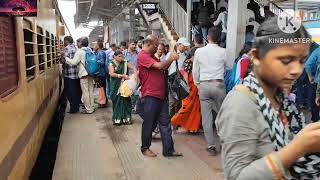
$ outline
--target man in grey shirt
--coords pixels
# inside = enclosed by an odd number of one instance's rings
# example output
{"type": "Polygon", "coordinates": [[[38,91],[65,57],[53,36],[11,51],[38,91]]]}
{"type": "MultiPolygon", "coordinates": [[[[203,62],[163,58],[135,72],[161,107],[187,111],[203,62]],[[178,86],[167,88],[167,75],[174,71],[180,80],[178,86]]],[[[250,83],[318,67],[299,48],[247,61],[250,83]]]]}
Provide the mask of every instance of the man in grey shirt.
{"type": "Polygon", "coordinates": [[[227,65],[226,53],[225,48],[218,47],[218,44],[221,33],[218,28],[214,27],[209,29],[208,34],[208,39],[209,43],[204,47],[197,49],[195,53],[193,65],[193,78],[199,90],[199,94],[201,106],[202,124],[204,130],[205,138],[207,143],[208,149],[207,149],[210,155],[216,155],[216,149],[214,143],[213,122],[214,124],[213,115],[213,111],[218,112],[224,99],[226,95],[226,91],[224,81],[224,73],[227,66],[228,66],[230,69],[232,64],[227,65]]]}

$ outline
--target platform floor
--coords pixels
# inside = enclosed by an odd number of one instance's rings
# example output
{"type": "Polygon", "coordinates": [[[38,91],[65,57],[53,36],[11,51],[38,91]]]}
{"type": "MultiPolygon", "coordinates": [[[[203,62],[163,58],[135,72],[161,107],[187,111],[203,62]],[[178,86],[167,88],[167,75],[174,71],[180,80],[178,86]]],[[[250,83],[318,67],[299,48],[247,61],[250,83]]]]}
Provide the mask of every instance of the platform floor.
{"type": "Polygon", "coordinates": [[[175,149],[183,153],[184,157],[166,158],[162,156],[161,151],[162,147],[161,140],[154,141],[151,149],[159,155],[155,158],[151,158],[143,156],[140,151],[141,120],[138,116],[134,116],[134,124],[129,126],[123,126],[117,127],[112,125],[111,115],[112,117],[111,107],[104,109],[98,109],[95,113],[90,115],[80,114],[66,114],[63,127],[61,134],[53,176],[52,180],[164,180],[223,180],[220,156],[214,157],[208,155],[205,149],[205,144],[202,133],[196,134],[191,134],[179,131],[174,134],[175,149]]]}

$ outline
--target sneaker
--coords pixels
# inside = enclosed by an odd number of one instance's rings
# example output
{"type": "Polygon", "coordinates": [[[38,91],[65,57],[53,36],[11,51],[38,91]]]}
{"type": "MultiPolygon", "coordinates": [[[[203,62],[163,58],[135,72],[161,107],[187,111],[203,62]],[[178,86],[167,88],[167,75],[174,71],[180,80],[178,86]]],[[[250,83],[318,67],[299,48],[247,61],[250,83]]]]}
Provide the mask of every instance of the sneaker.
{"type": "Polygon", "coordinates": [[[81,110],[80,113],[83,114],[91,114],[95,111],[89,112],[85,109],[83,110],[81,110]]]}
{"type": "Polygon", "coordinates": [[[216,156],[217,155],[217,151],[215,147],[211,147],[207,148],[207,150],[210,156],[216,156]]]}

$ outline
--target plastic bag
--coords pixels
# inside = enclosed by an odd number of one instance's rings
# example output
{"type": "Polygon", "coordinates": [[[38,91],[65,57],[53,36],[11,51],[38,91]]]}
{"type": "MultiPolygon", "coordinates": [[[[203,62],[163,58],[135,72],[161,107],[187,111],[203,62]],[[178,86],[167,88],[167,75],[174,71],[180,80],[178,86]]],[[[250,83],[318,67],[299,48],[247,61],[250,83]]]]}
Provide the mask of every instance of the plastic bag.
{"type": "Polygon", "coordinates": [[[135,78],[135,76],[133,73],[129,78],[129,80],[125,80],[121,85],[119,88],[119,92],[122,97],[128,97],[133,96],[131,95],[135,92],[134,91],[138,89],[139,84],[139,80],[135,78]]]}

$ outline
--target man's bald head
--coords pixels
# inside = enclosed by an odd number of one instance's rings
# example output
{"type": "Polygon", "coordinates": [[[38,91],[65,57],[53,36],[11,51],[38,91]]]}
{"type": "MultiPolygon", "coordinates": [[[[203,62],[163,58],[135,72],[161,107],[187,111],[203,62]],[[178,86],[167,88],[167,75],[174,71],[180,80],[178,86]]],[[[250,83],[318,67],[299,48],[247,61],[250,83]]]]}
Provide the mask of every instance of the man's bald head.
{"type": "Polygon", "coordinates": [[[152,34],[150,35],[149,35],[144,39],[143,44],[143,50],[148,52],[152,54],[155,54],[157,50],[158,44],[159,46],[159,41],[158,37],[152,34]]]}
{"type": "Polygon", "coordinates": [[[154,41],[159,41],[157,36],[156,36],[152,34],[148,35],[144,40],[143,43],[146,44],[150,44],[156,42],[154,41]]]}

